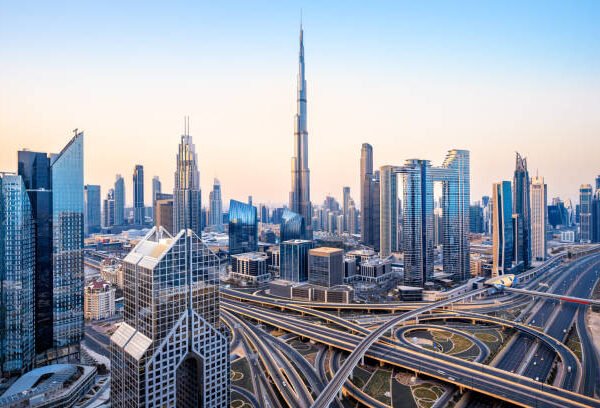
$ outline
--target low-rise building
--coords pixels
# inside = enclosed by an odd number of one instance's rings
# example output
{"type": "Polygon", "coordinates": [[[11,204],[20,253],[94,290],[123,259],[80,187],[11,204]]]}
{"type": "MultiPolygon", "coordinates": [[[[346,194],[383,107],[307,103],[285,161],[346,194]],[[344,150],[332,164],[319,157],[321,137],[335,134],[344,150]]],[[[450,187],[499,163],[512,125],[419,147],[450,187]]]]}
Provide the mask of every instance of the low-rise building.
{"type": "Polygon", "coordinates": [[[233,279],[237,279],[254,284],[267,282],[271,279],[271,275],[267,269],[268,254],[264,252],[249,252],[231,256],[231,273],[230,275],[233,279]]]}
{"type": "Polygon", "coordinates": [[[85,287],[84,292],[84,310],[85,318],[89,320],[95,320],[109,318],[115,314],[115,289],[109,282],[101,280],[94,280],[85,287]]]}

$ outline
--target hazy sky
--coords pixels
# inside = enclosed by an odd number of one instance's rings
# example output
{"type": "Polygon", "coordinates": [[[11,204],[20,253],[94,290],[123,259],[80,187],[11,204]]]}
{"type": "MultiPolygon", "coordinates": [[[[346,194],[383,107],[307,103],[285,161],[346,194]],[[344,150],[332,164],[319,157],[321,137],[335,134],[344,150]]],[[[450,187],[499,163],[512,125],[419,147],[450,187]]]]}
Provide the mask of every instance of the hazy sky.
{"type": "Polygon", "coordinates": [[[131,203],[133,165],[144,164],[148,205],[152,175],[160,175],[164,190],[172,189],[176,152],[185,114],[191,116],[191,130],[199,155],[203,199],[206,204],[214,176],[221,180],[224,198],[243,198],[252,193],[256,202],[286,203],[289,191],[295,105],[299,14],[303,8],[308,88],[309,160],[313,203],[320,203],[328,192],[340,198],[342,185],[349,185],[358,201],[360,144],[367,141],[374,146],[375,165],[400,164],[407,158],[426,158],[438,165],[451,147],[471,150],[472,201],[491,192],[491,182],[512,178],[515,150],[528,156],[530,173],[544,175],[551,196],[575,197],[580,183],[591,183],[600,170],[600,1],[343,2],[278,2],[274,1],[198,2],[96,1],[52,2],[0,1],[0,170],[16,171],[16,151],[22,147],[44,151],[60,151],[75,127],[85,130],[86,184],[101,184],[103,197],[118,172],[126,178],[127,202],[131,203]]]}

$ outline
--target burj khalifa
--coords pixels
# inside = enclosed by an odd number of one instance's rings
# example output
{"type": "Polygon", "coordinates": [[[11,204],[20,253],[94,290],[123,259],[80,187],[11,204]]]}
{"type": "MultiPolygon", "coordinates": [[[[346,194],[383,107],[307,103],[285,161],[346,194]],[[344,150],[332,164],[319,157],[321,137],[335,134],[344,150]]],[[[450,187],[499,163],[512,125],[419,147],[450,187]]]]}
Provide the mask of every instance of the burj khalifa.
{"type": "Polygon", "coordinates": [[[294,156],[291,163],[291,190],[289,200],[290,209],[303,217],[306,225],[306,239],[312,239],[312,208],[310,198],[310,171],[308,167],[308,142],[307,119],[307,102],[303,37],[303,30],[301,24],[300,31],[300,40],[299,63],[297,98],[297,113],[295,117],[294,148],[294,156]]]}

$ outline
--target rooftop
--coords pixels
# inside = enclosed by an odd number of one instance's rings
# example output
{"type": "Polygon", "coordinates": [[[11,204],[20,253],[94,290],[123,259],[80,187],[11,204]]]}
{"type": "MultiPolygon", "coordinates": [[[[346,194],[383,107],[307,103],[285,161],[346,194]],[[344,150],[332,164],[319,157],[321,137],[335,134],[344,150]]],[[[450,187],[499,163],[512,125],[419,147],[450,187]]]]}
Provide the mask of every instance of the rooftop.
{"type": "Polygon", "coordinates": [[[309,254],[313,255],[322,256],[327,256],[329,255],[343,253],[343,250],[338,248],[326,247],[317,247],[319,248],[314,248],[310,250],[309,249],[309,254]]]}

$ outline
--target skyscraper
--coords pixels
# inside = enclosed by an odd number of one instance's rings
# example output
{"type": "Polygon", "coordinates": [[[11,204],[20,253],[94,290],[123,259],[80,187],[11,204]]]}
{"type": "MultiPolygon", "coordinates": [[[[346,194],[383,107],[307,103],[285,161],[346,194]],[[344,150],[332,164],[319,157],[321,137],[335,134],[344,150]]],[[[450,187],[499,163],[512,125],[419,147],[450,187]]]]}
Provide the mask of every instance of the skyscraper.
{"type": "Polygon", "coordinates": [[[600,243],[600,188],[597,188],[592,198],[591,205],[592,206],[591,213],[592,213],[591,220],[592,225],[591,228],[591,241],[594,243],[600,243]]]}
{"type": "Polygon", "coordinates": [[[258,224],[256,207],[249,204],[230,199],[229,212],[229,223],[228,227],[229,241],[229,251],[230,255],[256,251],[258,250],[258,224]]]}
{"type": "Polygon", "coordinates": [[[214,179],[213,189],[210,194],[209,225],[217,231],[223,231],[223,223],[222,200],[220,180],[214,179]]]}
{"type": "Polygon", "coordinates": [[[517,243],[518,247],[516,251],[518,255],[516,262],[523,261],[524,268],[529,268],[531,259],[531,242],[530,195],[530,180],[527,167],[527,160],[518,153],[516,153],[516,164],[513,181],[513,212],[518,215],[518,236],[522,239],[517,243]]]}
{"type": "Polygon", "coordinates": [[[305,236],[306,232],[305,221],[301,215],[289,210],[286,208],[283,212],[281,219],[280,228],[280,242],[297,239],[301,239],[305,236]]]}
{"type": "Polygon", "coordinates": [[[492,276],[494,277],[505,274],[512,268],[514,249],[514,236],[512,214],[513,216],[512,205],[512,199],[511,184],[508,180],[493,184],[493,193],[492,197],[493,215],[492,220],[493,226],[492,230],[493,246],[493,255],[492,276]]]}
{"type": "Polygon", "coordinates": [[[299,70],[298,74],[297,97],[297,113],[295,117],[294,152],[294,157],[292,157],[291,176],[291,190],[289,199],[290,209],[304,217],[306,228],[306,239],[312,239],[312,207],[310,199],[310,171],[308,165],[308,142],[307,119],[307,100],[305,70],[303,36],[303,30],[301,25],[300,33],[299,70]]]}
{"type": "Polygon", "coordinates": [[[379,177],[373,173],[373,149],[371,145],[367,143],[363,143],[361,150],[360,168],[361,210],[361,237],[364,244],[372,246],[378,251],[380,247],[380,240],[379,225],[380,221],[379,204],[379,177]]]}
{"type": "Polygon", "coordinates": [[[304,282],[308,280],[308,251],[314,247],[313,241],[307,240],[288,240],[290,241],[285,241],[280,244],[280,275],[281,279],[293,282],[304,282]]]}
{"type": "Polygon", "coordinates": [[[531,179],[530,193],[531,205],[531,251],[532,259],[538,261],[544,261],[546,258],[547,248],[546,243],[547,207],[547,187],[542,176],[541,177],[536,176],[531,179]]]}
{"type": "Polygon", "coordinates": [[[144,171],[142,165],[136,165],[134,169],[133,176],[133,192],[134,214],[134,225],[143,225],[145,220],[144,213],[144,171]]]}
{"type": "Polygon", "coordinates": [[[41,364],[79,359],[79,344],[83,334],[83,289],[84,281],[83,258],[84,213],[83,156],[83,132],[75,131],[75,135],[59,154],[48,155],[44,153],[25,151],[18,151],[18,170],[24,182],[32,208],[36,234],[35,239],[35,320],[37,361],[41,364]]]}
{"type": "Polygon", "coordinates": [[[197,157],[192,139],[189,133],[189,126],[186,124],[185,134],[181,136],[181,140],[178,149],[175,174],[173,214],[174,219],[173,224],[174,231],[190,228],[200,237],[202,224],[201,219],[201,200],[200,177],[198,168],[197,157]]]}
{"type": "Polygon", "coordinates": [[[192,230],[182,230],[173,237],[161,228],[155,228],[124,258],[124,320],[111,338],[111,402],[113,407],[217,407],[228,408],[230,403],[230,369],[228,340],[219,329],[219,259],[200,239],[192,230]]]}
{"type": "Polygon", "coordinates": [[[85,235],[99,232],[101,227],[101,189],[99,185],[86,185],[84,188],[84,203],[85,207],[84,216],[84,231],[85,235]]]}
{"type": "Polygon", "coordinates": [[[350,195],[350,187],[345,186],[343,189],[343,232],[349,232],[348,224],[349,216],[349,206],[351,198],[350,195]]]}
{"type": "Polygon", "coordinates": [[[155,202],[157,198],[157,194],[160,194],[162,191],[162,184],[159,177],[158,176],[154,176],[152,180],[152,206],[154,206],[154,202],[155,202]]]}
{"type": "Polygon", "coordinates": [[[117,174],[114,186],[114,225],[120,226],[125,224],[125,219],[124,217],[125,213],[125,185],[123,177],[119,174],[117,174]]]}
{"type": "Polygon", "coordinates": [[[22,374],[34,368],[35,358],[35,281],[35,230],[31,204],[21,177],[15,174],[0,174],[0,363],[0,376],[4,377],[22,374]]]}
{"type": "Polygon", "coordinates": [[[469,228],[470,180],[469,151],[453,149],[449,151],[441,167],[432,167],[427,160],[407,160],[404,166],[382,166],[380,170],[380,253],[382,257],[387,257],[393,252],[401,249],[404,253],[405,265],[405,281],[407,285],[423,285],[433,272],[432,255],[433,239],[433,182],[440,182],[442,186],[442,198],[441,202],[443,229],[442,239],[444,272],[451,274],[455,281],[465,281],[470,275],[470,254],[468,236],[469,228]],[[401,193],[401,206],[398,200],[399,189],[401,193]]]}
{"type": "Polygon", "coordinates": [[[580,187],[580,241],[584,243],[591,242],[592,238],[592,186],[589,184],[582,184],[580,187]]]}
{"type": "Polygon", "coordinates": [[[115,194],[114,189],[109,189],[106,197],[103,202],[103,215],[102,213],[103,221],[103,228],[109,228],[115,225],[115,211],[116,209],[115,204],[115,200],[114,196],[115,194]]]}

